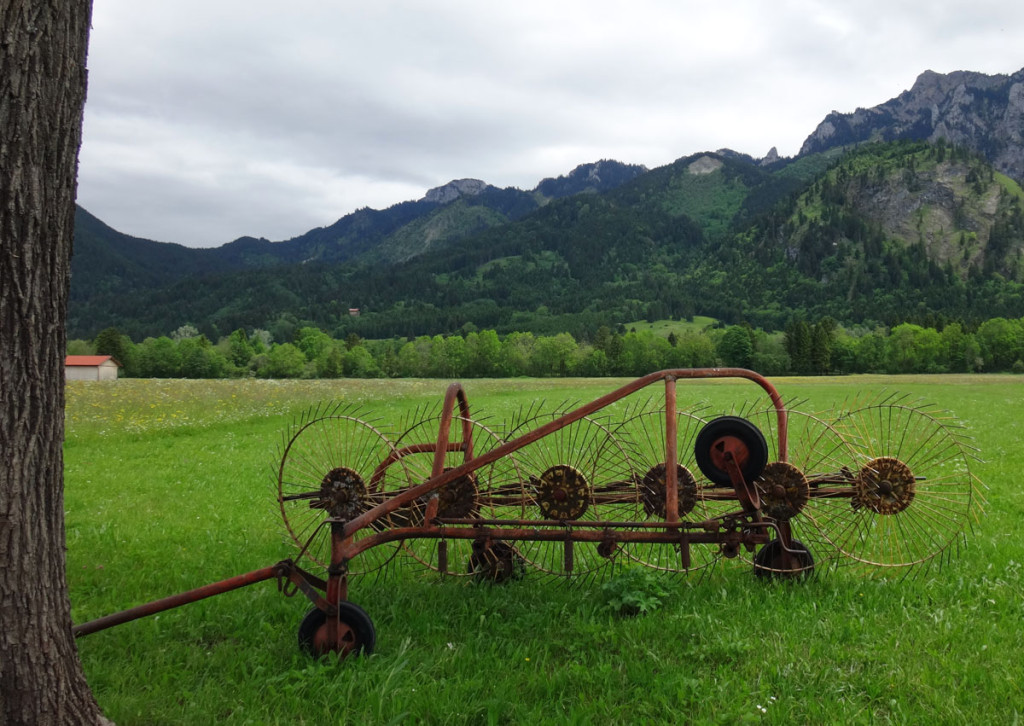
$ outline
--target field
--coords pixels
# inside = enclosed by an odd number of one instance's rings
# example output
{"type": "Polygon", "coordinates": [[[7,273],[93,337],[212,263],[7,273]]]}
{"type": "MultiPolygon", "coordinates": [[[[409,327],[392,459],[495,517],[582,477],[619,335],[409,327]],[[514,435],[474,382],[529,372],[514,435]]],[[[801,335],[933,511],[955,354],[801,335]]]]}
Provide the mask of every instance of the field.
{"type": "MultiPolygon", "coordinates": [[[[805,583],[765,583],[743,561],[726,561],[701,576],[660,576],[637,585],[649,595],[665,592],[658,610],[630,619],[610,614],[600,581],[567,584],[537,576],[498,586],[446,580],[409,568],[388,579],[354,582],[349,596],[371,615],[377,628],[377,652],[364,659],[311,661],[296,648],[296,628],[309,606],[303,598],[284,598],[270,581],[79,639],[86,674],[105,713],[118,724],[482,723],[1017,723],[1024,712],[1024,547],[1017,538],[1024,514],[1019,475],[1023,468],[1024,377],[1020,376],[775,379],[784,396],[810,412],[895,390],[951,410],[965,423],[982,460],[972,465],[988,503],[964,550],[948,564],[899,576],[873,577],[851,567],[825,568],[805,583]]],[[[385,421],[400,421],[418,407],[441,401],[444,381],[191,381],[122,380],[114,384],[72,383],[67,390],[65,462],[68,578],[76,623],[261,567],[296,554],[285,538],[274,500],[273,476],[283,433],[298,412],[323,399],[357,402],[385,421]]],[[[502,419],[534,401],[588,400],[614,389],[622,380],[466,381],[472,411],[502,419]]],[[[679,383],[680,402],[702,401],[723,414],[752,397],[750,383],[679,383]]]]}
{"type": "Polygon", "coordinates": [[[662,337],[667,337],[671,334],[682,335],[688,333],[699,333],[709,328],[716,322],[713,318],[702,316],[694,316],[693,321],[679,320],[660,320],[648,322],[644,320],[627,323],[624,327],[628,330],[634,329],[640,332],[648,330],[662,337]]]}

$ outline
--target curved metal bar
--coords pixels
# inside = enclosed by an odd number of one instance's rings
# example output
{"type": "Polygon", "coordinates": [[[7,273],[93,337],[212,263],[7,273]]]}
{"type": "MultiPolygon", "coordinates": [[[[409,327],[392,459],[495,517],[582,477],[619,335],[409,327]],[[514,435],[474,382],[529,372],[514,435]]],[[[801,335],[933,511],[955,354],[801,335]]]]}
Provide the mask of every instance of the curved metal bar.
{"type": "MultiPolygon", "coordinates": [[[[374,470],[369,481],[371,489],[378,484],[388,468],[404,457],[409,455],[435,452],[437,446],[432,443],[422,443],[405,446],[399,449],[393,449],[389,455],[374,470]]],[[[448,442],[446,451],[451,452],[461,451],[465,449],[461,442],[448,442]]],[[[317,492],[310,496],[320,496],[317,492]]]]}
{"type": "MultiPolygon", "coordinates": [[[[472,460],[472,429],[467,397],[460,383],[456,382],[449,385],[445,395],[434,454],[431,473],[432,479],[443,473],[445,454],[452,449],[453,442],[450,441],[451,425],[456,403],[458,403],[462,427],[462,441],[454,450],[463,450],[463,463],[472,460]]],[[[435,496],[428,501],[424,516],[427,522],[437,516],[439,501],[435,496]]]]}
{"type": "Polygon", "coordinates": [[[443,472],[445,453],[450,450],[449,445],[450,430],[456,402],[458,403],[462,426],[462,443],[461,447],[464,452],[464,461],[472,460],[472,428],[467,397],[461,383],[455,382],[450,384],[445,394],[431,475],[434,478],[443,472]]]}

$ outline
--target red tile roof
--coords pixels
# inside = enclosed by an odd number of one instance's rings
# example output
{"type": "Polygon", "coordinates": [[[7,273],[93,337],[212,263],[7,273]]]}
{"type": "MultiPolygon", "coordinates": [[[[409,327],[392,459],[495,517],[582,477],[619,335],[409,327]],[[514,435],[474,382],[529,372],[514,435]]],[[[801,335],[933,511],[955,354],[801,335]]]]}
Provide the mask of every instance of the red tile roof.
{"type": "Polygon", "coordinates": [[[115,365],[121,366],[118,362],[109,355],[97,355],[93,356],[77,355],[70,355],[65,358],[65,366],[98,366],[111,360],[115,365]]]}

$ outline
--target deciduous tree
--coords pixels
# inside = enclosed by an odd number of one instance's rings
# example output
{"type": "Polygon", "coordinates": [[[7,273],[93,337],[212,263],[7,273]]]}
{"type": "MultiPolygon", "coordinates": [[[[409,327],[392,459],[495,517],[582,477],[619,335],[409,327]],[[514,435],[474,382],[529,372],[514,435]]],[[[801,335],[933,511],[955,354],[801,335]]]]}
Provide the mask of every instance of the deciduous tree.
{"type": "Polygon", "coordinates": [[[63,487],[64,389],[63,365],[76,180],[86,82],[85,62],[91,15],[90,0],[0,0],[0,319],[0,563],[0,724],[93,724],[105,722],[85,680],[74,643],[66,578],[63,487]]]}
{"type": "Polygon", "coordinates": [[[753,353],[753,348],[748,331],[740,325],[728,327],[718,344],[718,352],[725,365],[735,367],[745,368],[750,366],[753,353]]]}

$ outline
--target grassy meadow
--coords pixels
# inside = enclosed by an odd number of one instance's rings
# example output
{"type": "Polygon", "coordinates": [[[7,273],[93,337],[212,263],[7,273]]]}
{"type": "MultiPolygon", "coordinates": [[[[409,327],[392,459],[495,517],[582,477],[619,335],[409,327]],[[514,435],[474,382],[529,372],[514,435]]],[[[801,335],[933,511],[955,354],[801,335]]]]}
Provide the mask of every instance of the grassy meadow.
{"type": "MultiPolygon", "coordinates": [[[[863,377],[774,380],[782,393],[809,413],[894,390],[953,411],[965,424],[982,457],[971,469],[985,485],[986,506],[963,551],[947,565],[903,575],[871,576],[853,567],[827,568],[801,584],[757,581],[744,561],[725,561],[698,576],[657,576],[661,607],[637,618],[616,617],[605,608],[600,581],[573,584],[532,576],[500,587],[446,579],[409,567],[381,580],[353,580],[349,596],[371,615],[377,630],[376,653],[363,659],[313,661],[297,650],[296,633],[309,602],[280,595],[272,580],[82,638],[78,643],[87,676],[105,713],[119,724],[435,724],[602,723],[1018,723],[1024,713],[1024,488],[1024,376],[863,377]]],[[[67,386],[65,468],[68,575],[74,619],[80,622],[262,567],[294,555],[276,509],[273,475],[284,433],[297,414],[320,401],[339,400],[363,405],[367,419],[409,423],[413,411],[440,402],[447,382],[430,380],[254,381],[123,380],[105,384],[74,382],[67,386]]],[[[624,380],[515,380],[465,381],[472,413],[502,419],[538,399],[586,401],[610,391],[624,380]]],[[[679,382],[679,403],[706,402],[713,414],[735,411],[760,391],[747,382],[679,382]]]]}
{"type": "Polygon", "coordinates": [[[690,333],[699,333],[709,328],[717,321],[713,318],[702,316],[694,316],[692,320],[676,320],[666,319],[651,321],[643,320],[625,324],[625,328],[640,331],[648,330],[662,337],[667,337],[672,333],[679,335],[690,333]]]}

